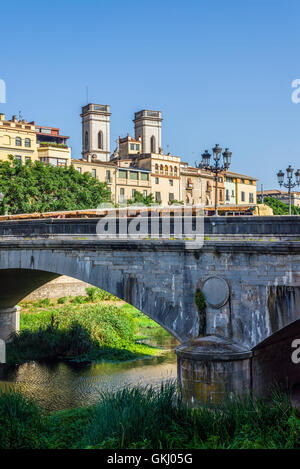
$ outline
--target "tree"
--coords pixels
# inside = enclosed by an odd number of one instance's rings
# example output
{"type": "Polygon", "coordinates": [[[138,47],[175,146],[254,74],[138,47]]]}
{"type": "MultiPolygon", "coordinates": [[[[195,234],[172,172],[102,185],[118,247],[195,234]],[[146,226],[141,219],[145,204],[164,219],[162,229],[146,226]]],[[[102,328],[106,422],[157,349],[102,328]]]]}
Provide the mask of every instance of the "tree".
{"type": "Polygon", "coordinates": [[[153,194],[150,194],[146,196],[144,196],[141,192],[137,191],[136,191],[133,199],[129,199],[125,202],[129,205],[131,205],[135,203],[141,203],[145,205],[149,206],[152,204],[154,204],[154,199],[153,194]]]}
{"type": "Polygon", "coordinates": [[[0,162],[0,190],[4,195],[4,200],[0,207],[2,215],[6,211],[10,214],[87,209],[97,208],[100,203],[110,201],[110,190],[106,184],[100,182],[88,173],[80,174],[73,166],[67,167],[56,167],[49,165],[44,165],[38,161],[34,163],[29,162],[24,165],[21,162],[13,160],[12,156],[9,161],[0,162]]]}
{"type": "MultiPolygon", "coordinates": [[[[269,197],[264,197],[264,203],[272,208],[273,210],[274,215],[288,215],[289,213],[289,209],[288,204],[286,204],[282,202],[275,198],[269,197]]],[[[298,207],[292,206],[292,215],[300,215],[300,207],[298,207]]]]}

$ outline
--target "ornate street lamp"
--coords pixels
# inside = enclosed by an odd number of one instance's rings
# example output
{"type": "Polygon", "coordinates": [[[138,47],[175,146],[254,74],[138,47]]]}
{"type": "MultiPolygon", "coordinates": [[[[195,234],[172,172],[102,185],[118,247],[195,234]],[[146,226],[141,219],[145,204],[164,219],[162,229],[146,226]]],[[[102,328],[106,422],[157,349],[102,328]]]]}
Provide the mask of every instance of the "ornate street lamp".
{"type": "Polygon", "coordinates": [[[215,215],[218,216],[218,174],[223,171],[227,171],[231,163],[232,151],[231,153],[227,147],[222,154],[222,149],[217,143],[212,150],[213,154],[213,160],[211,164],[211,154],[206,149],[202,156],[202,161],[199,166],[199,168],[208,170],[215,174],[215,178],[214,176],[215,182],[215,215]],[[221,167],[220,163],[221,157],[221,152],[223,157],[223,164],[221,167]]]}
{"type": "Polygon", "coordinates": [[[284,179],[284,173],[281,169],[277,174],[278,182],[280,186],[283,186],[288,189],[289,205],[289,215],[291,215],[291,189],[298,185],[300,185],[300,172],[299,168],[295,174],[295,182],[293,182],[293,175],[294,169],[293,169],[290,164],[286,170],[286,173],[287,181],[285,184],[284,179]]]}

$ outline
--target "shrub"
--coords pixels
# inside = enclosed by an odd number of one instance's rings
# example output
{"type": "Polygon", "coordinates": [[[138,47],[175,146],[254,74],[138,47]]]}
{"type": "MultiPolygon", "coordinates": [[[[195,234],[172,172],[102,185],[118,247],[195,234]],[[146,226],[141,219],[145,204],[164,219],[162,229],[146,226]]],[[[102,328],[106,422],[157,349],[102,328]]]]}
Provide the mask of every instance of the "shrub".
{"type": "Polygon", "coordinates": [[[116,301],[117,299],[115,296],[104,290],[100,289],[96,287],[87,287],[86,290],[88,297],[91,302],[104,301],[116,301]]]}
{"type": "Polygon", "coordinates": [[[42,414],[39,409],[33,401],[24,397],[20,394],[12,391],[0,393],[0,449],[20,449],[37,448],[41,447],[41,434],[45,427],[42,418],[42,414]]]}
{"type": "Polygon", "coordinates": [[[41,299],[36,302],[36,306],[41,307],[49,306],[51,304],[51,300],[48,298],[43,298],[45,299],[41,299]]]}
{"type": "Polygon", "coordinates": [[[59,303],[57,304],[63,304],[67,303],[68,299],[67,297],[60,297],[57,302],[59,303]]]}
{"type": "Polygon", "coordinates": [[[87,302],[87,298],[85,296],[81,296],[80,295],[73,297],[70,299],[70,303],[73,304],[83,304],[87,302]]]}

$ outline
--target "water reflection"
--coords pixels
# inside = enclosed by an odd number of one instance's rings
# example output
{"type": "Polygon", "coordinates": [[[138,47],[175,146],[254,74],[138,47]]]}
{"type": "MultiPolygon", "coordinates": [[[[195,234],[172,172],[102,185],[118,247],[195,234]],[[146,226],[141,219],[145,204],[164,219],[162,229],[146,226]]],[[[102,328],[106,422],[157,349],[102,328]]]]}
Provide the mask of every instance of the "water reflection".
{"type": "Polygon", "coordinates": [[[0,389],[11,387],[20,390],[24,395],[34,398],[40,405],[49,410],[57,410],[89,405],[96,403],[100,392],[117,389],[127,385],[145,384],[157,385],[166,380],[176,378],[177,369],[174,348],[177,342],[168,335],[160,335],[156,338],[155,335],[143,342],[164,347],[166,350],[162,356],[125,362],[113,363],[104,362],[90,365],[59,362],[53,363],[41,363],[31,362],[15,367],[0,368],[0,389]]]}

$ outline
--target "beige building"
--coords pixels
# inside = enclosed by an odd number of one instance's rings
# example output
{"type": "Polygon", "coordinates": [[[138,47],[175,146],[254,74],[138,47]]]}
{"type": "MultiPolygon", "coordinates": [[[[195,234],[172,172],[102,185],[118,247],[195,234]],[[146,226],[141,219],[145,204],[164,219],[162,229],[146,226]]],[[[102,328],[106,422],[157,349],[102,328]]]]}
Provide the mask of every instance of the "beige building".
{"type": "Polygon", "coordinates": [[[229,171],[227,171],[224,176],[225,176],[225,203],[233,205],[257,205],[257,186],[256,188],[257,179],[253,177],[229,171]]]}
{"type": "MultiPolygon", "coordinates": [[[[182,201],[188,204],[200,204],[207,207],[215,205],[215,189],[216,185],[215,180],[215,176],[209,171],[196,167],[189,166],[188,163],[181,163],[180,174],[182,201]]],[[[218,179],[218,204],[224,203],[224,174],[219,174],[218,179]]]]}
{"type": "Polygon", "coordinates": [[[28,161],[34,161],[38,160],[35,125],[34,122],[28,122],[24,120],[18,120],[16,116],[13,116],[11,120],[7,121],[4,114],[0,114],[0,160],[7,160],[9,155],[13,155],[15,159],[20,161],[25,164],[28,161]]]}
{"type": "Polygon", "coordinates": [[[71,151],[66,142],[69,137],[60,135],[58,128],[47,127],[35,125],[35,122],[28,122],[24,120],[19,120],[14,115],[11,120],[7,121],[4,114],[0,114],[0,160],[7,160],[9,155],[13,155],[15,159],[20,161],[24,164],[29,161],[33,162],[38,160],[45,164],[50,164],[56,166],[67,166],[71,164],[71,151]]]}

